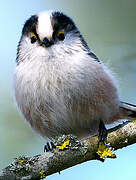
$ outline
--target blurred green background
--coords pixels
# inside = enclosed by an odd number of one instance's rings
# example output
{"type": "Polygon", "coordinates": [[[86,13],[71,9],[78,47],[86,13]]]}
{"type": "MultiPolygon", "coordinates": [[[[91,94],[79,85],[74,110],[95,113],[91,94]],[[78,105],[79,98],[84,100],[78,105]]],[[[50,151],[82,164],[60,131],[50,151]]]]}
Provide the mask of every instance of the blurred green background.
{"type": "MultiPolygon", "coordinates": [[[[18,112],[13,99],[13,87],[12,82],[15,63],[17,45],[20,38],[22,28],[25,20],[34,14],[40,11],[54,9],[63,11],[73,18],[88,43],[90,47],[103,62],[108,65],[115,74],[120,90],[120,94],[121,100],[136,104],[136,0],[83,0],[68,0],[70,1],[62,0],[37,0],[39,1],[25,0],[21,1],[15,0],[14,1],[6,0],[0,2],[0,71],[0,149],[0,170],[13,161],[13,158],[23,155],[35,155],[43,152],[43,146],[46,141],[36,134],[23,119],[18,112]]],[[[67,179],[82,179],[86,180],[97,179],[106,180],[121,179],[125,180],[132,179],[136,179],[135,170],[136,172],[136,158],[135,154],[136,150],[136,145],[133,145],[116,152],[118,158],[115,160],[111,160],[107,159],[104,163],[92,161],[81,164],[61,172],[61,175],[55,174],[47,178],[48,179],[56,180],[67,179]]]]}

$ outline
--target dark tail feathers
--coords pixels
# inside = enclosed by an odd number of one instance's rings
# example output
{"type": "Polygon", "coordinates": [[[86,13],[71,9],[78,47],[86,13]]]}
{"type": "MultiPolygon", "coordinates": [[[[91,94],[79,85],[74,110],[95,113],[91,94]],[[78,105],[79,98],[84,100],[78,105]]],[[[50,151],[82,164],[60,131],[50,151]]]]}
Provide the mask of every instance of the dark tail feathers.
{"type": "Polygon", "coordinates": [[[136,105],[131,104],[124,102],[120,102],[120,113],[121,119],[123,119],[136,120],[136,105]]]}

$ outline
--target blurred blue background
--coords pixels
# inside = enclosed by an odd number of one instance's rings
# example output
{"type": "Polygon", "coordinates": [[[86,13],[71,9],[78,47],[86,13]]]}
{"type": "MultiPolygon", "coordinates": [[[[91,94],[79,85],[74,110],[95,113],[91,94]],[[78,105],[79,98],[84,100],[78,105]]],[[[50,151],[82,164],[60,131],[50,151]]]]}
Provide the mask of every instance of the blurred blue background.
{"type": "MultiPolygon", "coordinates": [[[[115,74],[120,88],[120,96],[122,100],[136,104],[136,0],[120,0],[116,1],[110,0],[71,0],[67,1],[63,0],[37,0],[39,1],[25,0],[21,1],[15,0],[14,1],[6,0],[0,2],[0,53],[0,113],[0,170],[13,161],[13,158],[23,155],[29,155],[27,156],[38,154],[43,152],[43,146],[46,141],[32,131],[32,130],[19,114],[15,105],[13,98],[13,93],[12,82],[15,65],[16,53],[17,45],[21,35],[21,31],[25,20],[34,14],[40,11],[54,9],[63,11],[74,19],[90,47],[104,63],[108,65],[115,74]]],[[[104,163],[96,161],[90,161],[76,166],[63,171],[59,174],[55,174],[46,178],[51,180],[74,179],[82,179],[86,180],[95,179],[99,179],[103,180],[108,179],[112,180],[119,179],[128,180],[128,178],[132,179],[136,179],[136,145],[132,145],[116,152],[117,156],[116,160],[107,159],[104,163]]]]}

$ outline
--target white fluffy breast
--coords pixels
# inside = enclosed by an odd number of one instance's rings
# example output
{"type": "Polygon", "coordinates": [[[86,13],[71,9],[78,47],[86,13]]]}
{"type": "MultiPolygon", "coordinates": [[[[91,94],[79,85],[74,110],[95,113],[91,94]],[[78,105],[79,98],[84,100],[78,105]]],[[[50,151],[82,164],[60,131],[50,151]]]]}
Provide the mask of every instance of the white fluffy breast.
{"type": "Polygon", "coordinates": [[[52,36],[53,32],[53,30],[51,22],[52,11],[47,11],[49,12],[45,11],[47,12],[42,12],[38,14],[38,20],[37,31],[39,36],[42,41],[43,39],[43,38],[47,37],[49,40],[52,36]]]}

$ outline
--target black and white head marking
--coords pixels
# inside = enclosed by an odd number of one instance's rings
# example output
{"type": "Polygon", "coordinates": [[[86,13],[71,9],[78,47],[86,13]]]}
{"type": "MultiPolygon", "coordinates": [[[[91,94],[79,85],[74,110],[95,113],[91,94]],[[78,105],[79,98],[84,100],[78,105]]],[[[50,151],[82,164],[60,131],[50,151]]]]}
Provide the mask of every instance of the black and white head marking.
{"type": "Polygon", "coordinates": [[[18,46],[17,59],[17,63],[18,61],[18,56],[20,47],[20,43],[23,37],[26,36],[30,38],[32,44],[37,43],[38,46],[43,46],[44,48],[48,48],[52,47],[61,41],[63,42],[68,33],[71,33],[73,37],[78,37],[80,40],[84,51],[95,60],[99,62],[100,62],[96,55],[90,50],[87,44],[72,19],[63,13],[58,11],[50,11],[48,12],[43,12],[36,15],[31,16],[25,23],[22,32],[22,36],[18,46]]]}
{"type": "Polygon", "coordinates": [[[72,32],[79,34],[80,34],[76,26],[72,20],[72,19],[60,12],[55,11],[55,12],[50,11],[52,12],[48,13],[46,12],[39,13],[41,14],[31,16],[30,19],[27,20],[24,26],[22,31],[22,35],[29,35],[30,33],[34,33],[36,37],[39,42],[39,45],[45,46],[47,48],[51,46],[57,42],[57,41],[65,39],[63,38],[65,37],[61,37],[66,35],[66,33],[74,31],[72,32]],[[61,32],[60,35],[57,33],[61,32]]]}

